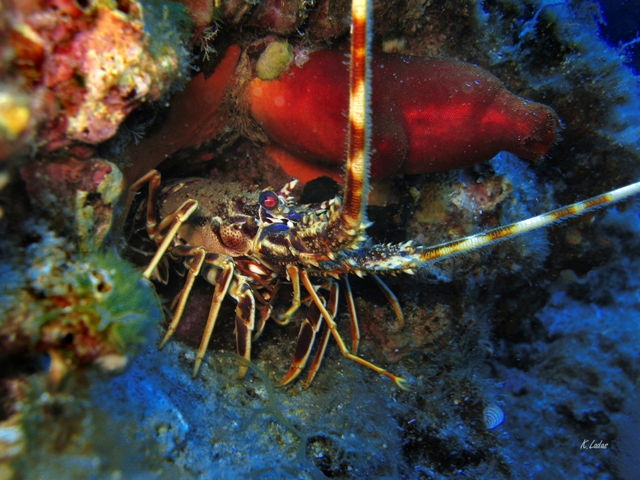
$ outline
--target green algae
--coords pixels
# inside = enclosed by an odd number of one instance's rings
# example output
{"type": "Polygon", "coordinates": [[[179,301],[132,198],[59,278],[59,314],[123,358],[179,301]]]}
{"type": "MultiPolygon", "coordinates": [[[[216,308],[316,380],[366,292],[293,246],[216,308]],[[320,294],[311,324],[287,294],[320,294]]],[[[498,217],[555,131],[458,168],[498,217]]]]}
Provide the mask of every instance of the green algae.
{"type": "Polygon", "coordinates": [[[71,364],[87,364],[109,355],[126,356],[145,342],[147,330],[161,321],[162,313],[154,288],[134,266],[109,250],[79,253],[64,239],[40,227],[33,230],[40,238],[21,252],[14,247],[6,247],[19,254],[12,261],[7,259],[3,263],[4,274],[0,280],[0,298],[8,299],[0,305],[0,342],[4,354],[27,354],[51,350],[63,352],[71,364]]]}

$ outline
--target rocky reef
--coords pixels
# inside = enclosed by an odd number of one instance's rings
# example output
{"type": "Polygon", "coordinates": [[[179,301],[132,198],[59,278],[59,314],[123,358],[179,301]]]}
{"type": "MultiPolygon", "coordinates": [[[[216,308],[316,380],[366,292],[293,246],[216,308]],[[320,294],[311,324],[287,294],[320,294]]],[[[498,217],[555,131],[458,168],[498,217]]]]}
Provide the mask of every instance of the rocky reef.
{"type": "MultiPolygon", "coordinates": [[[[306,172],[308,183],[292,192],[302,202],[323,201],[340,192],[339,177],[313,179],[332,170],[326,159],[273,133],[284,128],[297,137],[338,139],[318,118],[325,105],[311,103],[311,112],[290,111],[301,87],[293,77],[323,51],[340,59],[349,41],[349,2],[345,0],[292,1],[112,0],[5,1],[0,11],[0,227],[0,479],[93,478],[557,478],[634,478],[634,442],[624,425],[637,416],[640,326],[640,231],[637,207],[630,202],[489,248],[457,256],[411,275],[384,278],[404,309],[405,327],[399,327],[394,310],[370,279],[350,279],[361,328],[360,356],[409,380],[409,392],[342,356],[331,342],[314,383],[304,391],[301,382],[276,388],[289,369],[303,310],[285,327],[270,321],[255,343],[247,377],[239,381],[233,321],[235,302],[224,301],[207,355],[196,379],[190,376],[214,287],[198,278],[176,336],[159,352],[157,345],[182,279],[172,271],[168,285],[141,278],[148,255],[130,240],[126,187],[151,168],[158,168],[165,179],[196,175],[221,181],[279,188],[290,180],[285,161],[306,172]],[[260,82],[271,83],[263,104],[285,108],[260,118],[250,100],[260,82]],[[301,131],[282,126],[301,112],[311,122],[301,131]],[[277,49],[276,62],[264,58],[277,49]]],[[[469,128],[456,129],[459,118],[440,113],[436,120],[445,133],[444,152],[466,160],[441,173],[426,169],[424,158],[417,170],[403,170],[393,141],[379,168],[392,172],[375,180],[369,200],[370,235],[374,241],[435,244],[535,215],[637,180],[640,172],[639,81],[625,62],[626,46],[610,45],[600,38],[601,8],[596,1],[374,1],[374,50],[399,59],[421,56],[477,65],[482,81],[497,78],[526,107],[523,114],[553,119],[543,149],[530,156],[498,143],[500,153],[484,164],[466,159],[480,153],[463,150],[469,128]]],[[[373,127],[391,133],[401,121],[374,110],[373,127]]],[[[402,90],[402,83],[392,85],[399,103],[413,106],[421,92],[402,90]]],[[[340,331],[348,332],[349,316],[343,304],[336,318],[340,331]]],[[[479,130],[487,136],[473,145],[493,145],[498,133],[479,130]]],[[[377,82],[374,87],[391,88],[393,74],[377,82]]],[[[435,103],[429,100],[416,109],[421,115],[435,103]]],[[[288,309],[286,293],[274,311],[288,309]]],[[[510,110],[498,117],[516,119],[510,110]]]]}

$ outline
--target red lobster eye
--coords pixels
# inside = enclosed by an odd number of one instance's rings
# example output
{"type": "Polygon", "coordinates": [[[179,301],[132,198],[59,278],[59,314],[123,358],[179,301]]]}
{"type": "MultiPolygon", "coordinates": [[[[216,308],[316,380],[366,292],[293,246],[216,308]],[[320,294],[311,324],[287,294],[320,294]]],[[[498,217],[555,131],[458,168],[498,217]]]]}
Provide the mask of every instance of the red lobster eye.
{"type": "Polygon", "coordinates": [[[262,207],[267,210],[273,210],[279,206],[279,199],[275,192],[269,191],[265,191],[260,194],[259,198],[259,202],[262,207]]]}

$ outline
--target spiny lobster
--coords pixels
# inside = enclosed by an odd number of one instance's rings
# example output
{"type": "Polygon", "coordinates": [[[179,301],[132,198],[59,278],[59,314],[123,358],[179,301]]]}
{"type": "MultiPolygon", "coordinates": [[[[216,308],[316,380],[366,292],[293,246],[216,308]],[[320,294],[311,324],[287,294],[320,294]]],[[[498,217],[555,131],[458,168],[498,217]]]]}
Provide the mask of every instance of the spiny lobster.
{"type": "MultiPolygon", "coordinates": [[[[371,6],[369,0],[353,0],[352,5],[352,24],[350,70],[350,95],[347,154],[343,196],[317,205],[296,205],[290,196],[295,180],[279,190],[248,191],[239,184],[222,184],[202,178],[177,179],[161,186],[161,175],[154,169],[131,185],[129,202],[144,184],[149,184],[148,200],[138,209],[146,219],[146,234],[158,247],[143,275],[146,279],[162,276],[160,266],[170,260],[183,262],[188,269],[185,284],[176,300],[174,315],[160,347],[171,338],[181,319],[196,277],[202,274],[215,288],[205,329],[197,354],[193,374],[195,378],[203,359],[224,297],[229,294],[237,303],[235,321],[238,354],[250,360],[252,342],[260,335],[268,318],[285,325],[303,303],[310,303],[306,318],[302,323],[290,368],[280,384],[286,384],[295,379],[306,365],[318,332],[321,338],[304,387],[309,386],[318,370],[330,336],[334,338],[343,355],[391,379],[401,388],[407,388],[407,381],[356,355],[359,333],[355,304],[347,278],[349,273],[372,276],[395,310],[399,323],[403,324],[402,310],[395,296],[379,277],[379,273],[413,273],[426,265],[463,252],[483,247],[623,199],[640,192],[640,182],[551,212],[479,234],[433,246],[415,246],[411,243],[374,245],[366,234],[369,158],[370,116],[368,107],[370,95],[370,70],[371,6]],[[339,286],[337,280],[342,283],[351,320],[352,348],[348,349],[334,322],[338,307],[339,286]],[[282,281],[292,282],[293,302],[284,314],[272,315],[272,305],[282,281]],[[321,287],[329,291],[327,299],[317,293],[321,287]],[[324,318],[327,328],[321,330],[324,318]],[[304,297],[301,282],[308,297],[304,297]]],[[[240,375],[244,376],[248,367],[240,365],[240,375]]]]}

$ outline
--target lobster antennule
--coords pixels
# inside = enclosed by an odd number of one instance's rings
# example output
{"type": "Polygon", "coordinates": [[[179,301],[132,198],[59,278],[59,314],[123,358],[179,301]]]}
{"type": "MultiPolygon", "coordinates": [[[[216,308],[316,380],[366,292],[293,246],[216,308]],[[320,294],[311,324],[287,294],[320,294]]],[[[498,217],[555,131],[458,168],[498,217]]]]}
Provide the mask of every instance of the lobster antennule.
{"type": "Polygon", "coordinates": [[[409,243],[397,245],[380,245],[370,249],[359,261],[361,271],[366,273],[397,272],[414,273],[417,269],[455,255],[497,243],[531,231],[545,227],[569,218],[581,215],[589,211],[616,203],[640,193],[640,181],[627,186],[527,219],[481,233],[433,246],[426,247],[420,246],[414,247],[409,243]]]}
{"type": "Polygon", "coordinates": [[[340,233],[336,232],[342,241],[360,237],[367,225],[366,213],[368,190],[371,121],[370,116],[370,95],[371,87],[369,62],[370,56],[372,12],[371,0],[353,0],[352,5],[352,20],[350,70],[350,94],[347,157],[342,208],[338,220],[340,233]]]}

